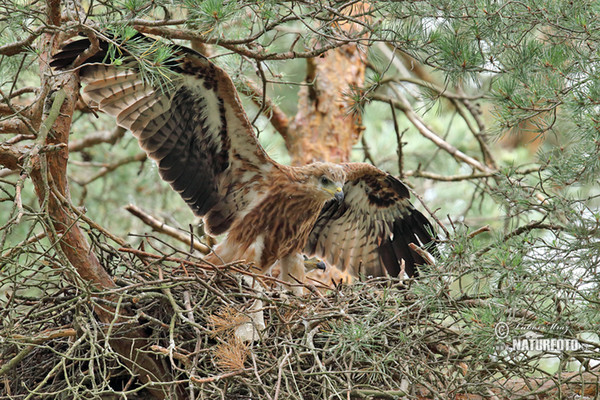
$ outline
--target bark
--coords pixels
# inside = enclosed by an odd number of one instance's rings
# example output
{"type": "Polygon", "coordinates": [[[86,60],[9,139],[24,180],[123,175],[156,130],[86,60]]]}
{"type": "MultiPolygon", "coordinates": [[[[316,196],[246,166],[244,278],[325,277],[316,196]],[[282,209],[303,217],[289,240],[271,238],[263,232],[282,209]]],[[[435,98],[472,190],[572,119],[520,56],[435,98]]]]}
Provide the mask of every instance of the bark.
{"type": "MultiPolygon", "coordinates": [[[[61,87],[64,92],[64,100],[55,99],[60,107],[57,114],[51,110],[46,119],[36,118],[31,122],[38,131],[38,146],[53,146],[59,150],[45,153],[31,152],[31,176],[40,204],[45,207],[53,223],[54,232],[48,232],[53,242],[57,242],[67,258],[83,279],[99,289],[111,288],[115,286],[113,281],[100,264],[90,247],[81,230],[75,222],[75,217],[66,210],[57,196],[51,194],[51,187],[68,201],[70,197],[67,179],[67,165],[69,154],[68,145],[69,133],[73,114],[78,97],[79,84],[74,74],[65,74],[57,79],[53,78],[48,64],[52,54],[58,51],[60,43],[58,35],[44,34],[41,38],[40,49],[40,75],[42,79],[42,87],[48,94],[51,88],[61,87]]],[[[61,15],[55,0],[49,1],[49,21],[56,23],[54,13],[61,15]]],[[[102,319],[111,318],[100,313],[102,319]]],[[[42,109],[41,103],[37,108],[42,109]]]]}
{"type": "Polygon", "coordinates": [[[316,161],[335,162],[349,162],[352,146],[357,142],[363,129],[360,117],[349,112],[353,102],[347,95],[353,88],[362,87],[364,83],[365,65],[357,45],[350,44],[325,53],[322,57],[307,60],[308,68],[306,82],[310,84],[301,88],[298,111],[288,130],[286,145],[292,158],[292,164],[301,165],[316,161]]]}

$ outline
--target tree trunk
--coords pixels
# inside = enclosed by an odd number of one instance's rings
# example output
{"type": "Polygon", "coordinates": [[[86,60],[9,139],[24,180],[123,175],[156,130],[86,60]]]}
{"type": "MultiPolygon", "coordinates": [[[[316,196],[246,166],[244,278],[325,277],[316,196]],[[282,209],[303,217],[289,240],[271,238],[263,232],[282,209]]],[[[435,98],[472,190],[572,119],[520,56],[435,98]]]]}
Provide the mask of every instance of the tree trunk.
{"type": "Polygon", "coordinates": [[[328,52],[320,58],[307,59],[308,67],[306,81],[309,85],[301,88],[298,111],[288,130],[286,144],[294,165],[301,165],[316,161],[331,162],[349,162],[353,145],[357,142],[363,129],[360,116],[351,113],[352,101],[349,95],[354,88],[362,87],[364,83],[365,65],[357,44],[350,44],[328,52]]]}
{"type": "MultiPolygon", "coordinates": [[[[48,95],[40,98],[53,99],[52,106],[43,121],[42,112],[44,100],[40,100],[31,123],[38,132],[37,145],[30,154],[30,175],[41,207],[46,210],[50,223],[46,228],[46,233],[51,242],[57,244],[57,252],[62,253],[73,269],[73,273],[68,278],[72,281],[82,280],[97,290],[111,289],[116,286],[113,280],[101,265],[77,223],[77,216],[70,210],[71,204],[67,176],[67,164],[69,156],[68,143],[70,127],[78,98],[79,84],[75,74],[62,74],[57,79],[48,66],[51,56],[58,51],[61,41],[59,35],[47,33],[40,37],[40,74],[42,78],[41,87],[48,95]],[[52,97],[51,88],[61,87],[52,97]],[[53,151],[45,151],[50,147],[53,151]]],[[[120,338],[111,340],[111,347],[123,357],[123,362],[138,374],[142,382],[170,380],[169,375],[158,359],[145,352],[138,351],[144,346],[145,336],[141,330],[125,326],[126,331],[115,334],[120,338]]],[[[102,323],[111,324],[118,322],[125,322],[122,316],[115,317],[116,310],[112,308],[96,305],[94,309],[102,323]]],[[[48,0],[48,19],[51,25],[60,25],[60,2],[56,0],[48,0]]],[[[147,391],[153,398],[164,399],[167,393],[159,387],[155,389],[150,386],[147,391]]]]}

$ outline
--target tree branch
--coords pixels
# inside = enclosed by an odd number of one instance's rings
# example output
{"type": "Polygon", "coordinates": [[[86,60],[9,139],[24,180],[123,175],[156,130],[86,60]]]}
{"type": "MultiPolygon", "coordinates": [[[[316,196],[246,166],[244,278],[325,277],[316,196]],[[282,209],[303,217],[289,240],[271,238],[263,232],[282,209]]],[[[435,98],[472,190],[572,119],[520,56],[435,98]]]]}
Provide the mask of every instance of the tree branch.
{"type": "Polygon", "coordinates": [[[1,165],[10,170],[17,170],[23,167],[22,161],[25,156],[29,154],[30,150],[19,146],[0,144],[0,165],[1,165]]]}
{"type": "MultiPolygon", "coordinates": [[[[565,229],[565,228],[559,225],[553,224],[545,224],[541,221],[532,221],[516,229],[507,234],[502,238],[502,242],[505,242],[514,237],[533,230],[540,229],[544,229],[554,231],[561,231],[565,229]]],[[[474,255],[474,257],[479,257],[481,256],[493,248],[496,244],[491,244],[478,251],[474,255]]]]}
{"type": "Polygon", "coordinates": [[[274,103],[270,97],[264,95],[263,91],[253,81],[246,79],[241,89],[242,93],[250,97],[255,104],[260,107],[264,107],[263,113],[270,121],[275,130],[287,141],[289,124],[289,119],[285,113],[281,109],[278,105],[274,103]]]}
{"type": "Polygon", "coordinates": [[[27,51],[27,47],[29,46],[45,31],[46,27],[40,27],[35,30],[28,36],[26,38],[16,42],[2,46],[0,46],[0,55],[9,56],[13,56],[22,52],[27,51]]]}
{"type": "Polygon", "coordinates": [[[30,133],[30,132],[25,123],[21,119],[17,118],[14,118],[0,122],[0,134],[15,133],[21,134],[25,135],[30,133]]]}
{"type": "Polygon", "coordinates": [[[84,149],[101,143],[105,143],[114,144],[125,135],[126,130],[118,125],[114,130],[110,131],[98,131],[87,134],[81,139],[76,140],[72,140],[69,144],[69,152],[75,152],[80,151],[84,149]]]}
{"type": "MultiPolygon", "coordinates": [[[[49,146],[62,146],[59,150],[51,153],[36,153],[36,148],[29,156],[30,174],[38,199],[48,218],[47,235],[51,243],[58,244],[57,251],[65,257],[76,273],[70,279],[82,279],[94,290],[114,288],[115,283],[100,263],[77,223],[78,218],[65,208],[60,198],[70,201],[70,196],[67,179],[68,142],[73,113],[79,96],[79,83],[74,74],[62,74],[56,77],[50,71],[49,62],[51,55],[57,52],[60,44],[58,35],[45,34],[42,39],[40,49],[40,73],[43,91],[48,93],[52,87],[61,87],[54,101],[49,114],[43,123],[39,121],[38,147],[42,144],[49,146]],[[53,189],[61,196],[52,195],[53,189]]],[[[139,350],[144,346],[144,333],[136,329],[119,332],[119,338],[110,338],[111,346],[122,356],[125,363],[135,372],[141,372],[140,381],[150,383],[155,379],[163,381],[169,380],[169,374],[162,365],[153,356],[139,350]]],[[[96,305],[94,310],[102,322],[112,324],[116,322],[126,322],[116,308],[96,305]]],[[[47,0],[48,20],[53,21],[60,18],[60,0],[47,0]]],[[[149,386],[147,391],[153,398],[164,399],[166,394],[162,388],[149,386]]],[[[40,103],[45,101],[45,96],[41,96],[40,103]]],[[[43,109],[42,104],[38,104],[39,110],[43,109]]]]}
{"type": "Polygon", "coordinates": [[[458,160],[466,163],[476,169],[485,173],[493,173],[494,171],[477,160],[465,154],[444,140],[431,129],[412,108],[409,103],[408,100],[399,93],[399,100],[395,100],[379,94],[372,94],[368,96],[372,100],[380,101],[393,104],[397,109],[401,110],[422,135],[432,141],[440,148],[445,151],[458,160]]]}
{"type": "Polygon", "coordinates": [[[125,207],[126,210],[149,226],[154,230],[165,234],[173,238],[190,246],[204,254],[210,253],[211,249],[198,241],[193,241],[191,234],[185,234],[175,228],[172,227],[152,216],[144,212],[134,205],[130,204],[125,207]]]}
{"type": "Polygon", "coordinates": [[[109,164],[100,169],[98,172],[83,181],[77,181],[78,185],[84,186],[104,176],[122,166],[130,163],[137,162],[144,162],[147,158],[147,153],[139,153],[132,156],[126,157],[111,164],[109,164]]]}

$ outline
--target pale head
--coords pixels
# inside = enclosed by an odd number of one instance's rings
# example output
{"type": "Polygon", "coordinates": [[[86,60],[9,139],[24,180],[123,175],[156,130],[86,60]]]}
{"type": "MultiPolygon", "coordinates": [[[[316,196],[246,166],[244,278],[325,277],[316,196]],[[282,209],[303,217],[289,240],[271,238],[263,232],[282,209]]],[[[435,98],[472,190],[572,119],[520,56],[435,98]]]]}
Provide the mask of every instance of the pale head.
{"type": "Polygon", "coordinates": [[[342,201],[344,196],[343,189],[346,177],[345,171],[342,166],[331,163],[326,163],[316,162],[303,167],[304,172],[309,176],[309,182],[314,184],[322,195],[325,201],[329,200],[333,198],[340,202],[342,201]]]}

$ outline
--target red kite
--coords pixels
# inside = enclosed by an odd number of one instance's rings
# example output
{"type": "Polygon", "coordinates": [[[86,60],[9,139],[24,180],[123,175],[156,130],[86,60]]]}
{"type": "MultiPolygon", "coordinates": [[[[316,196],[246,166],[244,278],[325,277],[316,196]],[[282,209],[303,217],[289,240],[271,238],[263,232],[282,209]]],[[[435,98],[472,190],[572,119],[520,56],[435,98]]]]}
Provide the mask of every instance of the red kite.
{"type": "Polygon", "coordinates": [[[359,163],[334,164],[316,163],[300,167],[283,166],[269,157],[258,142],[230,77],[204,56],[188,48],[170,45],[174,55],[161,64],[171,72],[169,85],[153,85],[139,67],[139,61],[126,49],[133,40],[154,41],[138,33],[117,49],[122,56],[118,67],[110,64],[108,41],[100,40],[100,50],[89,55],[90,42],[87,38],[66,44],[50,64],[60,70],[76,67],[84,84],[83,95],[88,102],[116,118],[118,124],[130,130],[138,140],[141,147],[158,165],[161,177],[177,191],[197,216],[203,217],[208,232],[213,235],[227,234],[210,255],[208,260],[228,262],[243,259],[254,262],[264,272],[280,260],[283,280],[293,282],[290,275],[302,281],[304,277],[303,255],[316,255],[343,270],[350,268],[353,274],[398,276],[403,266],[408,277],[416,274],[416,265],[425,263],[422,257],[409,247],[409,243],[425,245],[433,241],[432,225],[409,201],[410,193],[401,181],[369,164],[359,163]]]}

